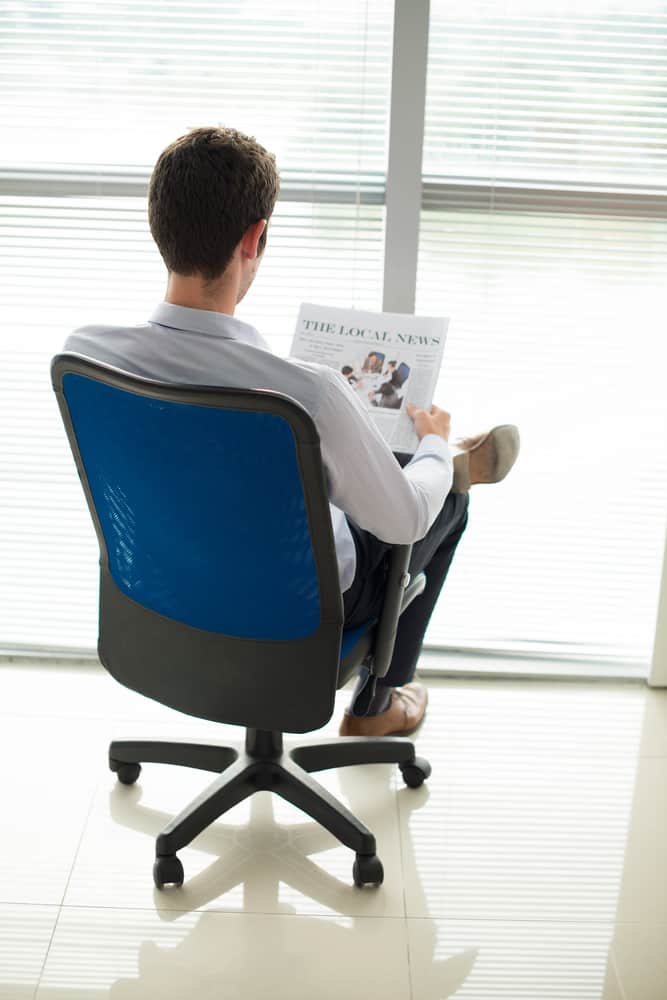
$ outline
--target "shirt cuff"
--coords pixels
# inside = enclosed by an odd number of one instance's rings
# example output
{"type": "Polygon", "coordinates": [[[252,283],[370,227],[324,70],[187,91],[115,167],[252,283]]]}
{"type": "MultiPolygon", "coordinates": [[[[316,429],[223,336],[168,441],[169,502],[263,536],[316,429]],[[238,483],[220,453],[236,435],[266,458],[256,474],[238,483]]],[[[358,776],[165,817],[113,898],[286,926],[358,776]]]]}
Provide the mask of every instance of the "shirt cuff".
{"type": "Polygon", "coordinates": [[[420,457],[432,456],[441,458],[450,465],[453,461],[450,447],[447,441],[438,434],[426,434],[420,441],[417,449],[414,454],[412,461],[420,457]]]}

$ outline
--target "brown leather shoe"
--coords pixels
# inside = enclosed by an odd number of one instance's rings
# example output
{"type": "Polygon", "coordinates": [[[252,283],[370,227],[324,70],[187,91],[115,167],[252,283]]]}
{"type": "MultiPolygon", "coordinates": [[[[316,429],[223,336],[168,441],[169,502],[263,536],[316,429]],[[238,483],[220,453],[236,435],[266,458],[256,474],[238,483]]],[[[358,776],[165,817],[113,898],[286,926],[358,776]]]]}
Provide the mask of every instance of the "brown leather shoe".
{"type": "Polygon", "coordinates": [[[456,446],[462,451],[454,456],[454,473],[453,492],[467,492],[471,485],[483,483],[496,483],[505,478],[514,464],[519,453],[520,441],[518,428],[513,425],[500,425],[487,432],[456,442],[456,446]]]}
{"type": "Polygon", "coordinates": [[[408,735],[414,732],[422,722],[425,715],[428,698],[427,690],[421,683],[411,682],[400,688],[393,689],[390,706],[383,712],[373,716],[357,717],[346,711],[340,726],[339,732],[341,736],[363,736],[408,735]]]}

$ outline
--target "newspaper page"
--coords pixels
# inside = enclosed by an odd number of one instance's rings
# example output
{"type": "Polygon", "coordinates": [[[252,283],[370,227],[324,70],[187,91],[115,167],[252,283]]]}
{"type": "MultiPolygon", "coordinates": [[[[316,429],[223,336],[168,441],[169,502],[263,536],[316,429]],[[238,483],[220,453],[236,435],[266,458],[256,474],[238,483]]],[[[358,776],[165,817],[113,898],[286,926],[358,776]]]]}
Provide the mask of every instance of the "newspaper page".
{"type": "Polygon", "coordinates": [[[420,408],[430,409],[441,364],[449,318],[419,317],[407,314],[379,313],[304,303],[300,309],[290,355],[296,359],[328,365],[341,373],[368,409],[381,433],[395,452],[413,453],[417,449],[418,440],[413,423],[405,411],[406,404],[411,403],[420,408]]]}

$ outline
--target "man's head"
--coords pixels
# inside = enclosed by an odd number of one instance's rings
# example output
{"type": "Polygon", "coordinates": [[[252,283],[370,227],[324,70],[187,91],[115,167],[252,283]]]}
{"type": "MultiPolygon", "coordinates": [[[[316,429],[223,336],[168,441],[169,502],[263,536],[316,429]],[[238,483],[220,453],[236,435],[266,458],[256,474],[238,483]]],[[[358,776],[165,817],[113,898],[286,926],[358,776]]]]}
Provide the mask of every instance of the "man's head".
{"type": "Polygon", "coordinates": [[[266,224],[272,214],[279,188],[279,181],[275,158],[252,138],[230,128],[205,127],[194,129],[169,145],[160,155],[151,178],[149,190],[149,221],[152,234],[169,272],[184,276],[199,275],[208,286],[215,283],[227,269],[238,247],[242,243],[246,272],[242,280],[241,298],[251,282],[266,242],[266,224]]]}

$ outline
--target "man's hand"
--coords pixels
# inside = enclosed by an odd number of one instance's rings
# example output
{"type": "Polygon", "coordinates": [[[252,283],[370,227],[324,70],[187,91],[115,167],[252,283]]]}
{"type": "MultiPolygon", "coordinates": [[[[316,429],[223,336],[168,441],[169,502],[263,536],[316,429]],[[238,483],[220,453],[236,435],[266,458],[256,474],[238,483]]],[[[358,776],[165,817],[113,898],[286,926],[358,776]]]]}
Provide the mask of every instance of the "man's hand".
{"type": "Polygon", "coordinates": [[[405,411],[413,421],[417,435],[420,440],[428,434],[437,434],[447,441],[449,440],[451,418],[449,413],[433,405],[430,412],[417,408],[412,404],[408,404],[405,411]]]}

